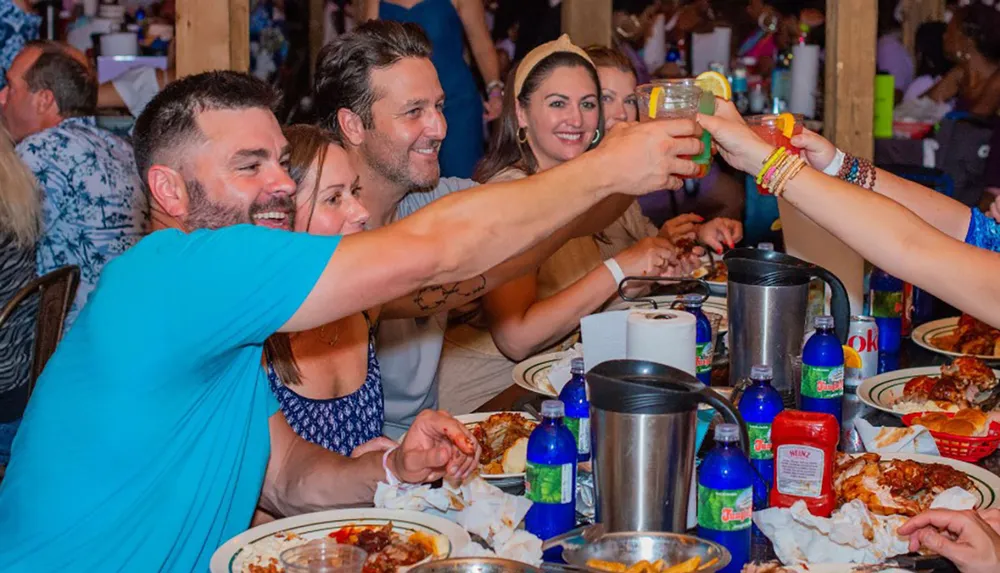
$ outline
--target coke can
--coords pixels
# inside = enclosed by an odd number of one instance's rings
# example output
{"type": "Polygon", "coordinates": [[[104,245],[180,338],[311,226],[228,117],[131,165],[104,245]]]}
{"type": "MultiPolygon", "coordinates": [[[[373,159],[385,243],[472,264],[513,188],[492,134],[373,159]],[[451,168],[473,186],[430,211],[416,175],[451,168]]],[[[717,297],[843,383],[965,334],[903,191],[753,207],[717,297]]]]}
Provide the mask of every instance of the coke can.
{"type": "Polygon", "coordinates": [[[847,344],[858,352],[861,358],[862,365],[860,370],[854,378],[860,380],[864,380],[877,374],[879,357],[879,333],[875,318],[868,316],[851,316],[847,344]]]}

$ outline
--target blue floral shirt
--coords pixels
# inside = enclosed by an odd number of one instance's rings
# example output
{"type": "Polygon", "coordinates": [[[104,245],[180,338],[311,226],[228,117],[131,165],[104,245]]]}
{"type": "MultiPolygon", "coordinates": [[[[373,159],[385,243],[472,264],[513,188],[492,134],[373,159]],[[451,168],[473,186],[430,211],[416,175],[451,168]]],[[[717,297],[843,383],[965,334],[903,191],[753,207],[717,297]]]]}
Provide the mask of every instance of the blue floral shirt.
{"type": "Polygon", "coordinates": [[[41,17],[35,14],[26,13],[11,0],[0,0],[0,89],[6,86],[6,72],[10,67],[14,59],[28,41],[39,39],[41,17]]]}
{"type": "Polygon", "coordinates": [[[987,216],[974,206],[971,210],[972,214],[969,227],[965,241],[967,244],[995,252],[1000,252],[1000,224],[987,216]]]}
{"type": "Polygon", "coordinates": [[[38,244],[36,255],[37,273],[41,275],[66,265],[78,265],[81,271],[80,283],[66,326],[70,325],[94,288],[105,264],[135,244],[144,234],[148,212],[148,201],[134,163],[132,148],[129,143],[108,131],[97,127],[95,117],[67,118],[56,126],[25,138],[17,147],[18,154],[33,172],[41,187],[43,196],[43,233],[38,244]]]}

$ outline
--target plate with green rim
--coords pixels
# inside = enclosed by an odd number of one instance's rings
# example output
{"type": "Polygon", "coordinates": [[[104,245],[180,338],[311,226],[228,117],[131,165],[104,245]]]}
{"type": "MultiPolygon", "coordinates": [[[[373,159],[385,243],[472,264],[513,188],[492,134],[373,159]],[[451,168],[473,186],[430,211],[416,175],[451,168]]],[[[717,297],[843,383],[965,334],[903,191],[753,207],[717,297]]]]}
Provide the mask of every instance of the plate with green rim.
{"type": "Polygon", "coordinates": [[[210,560],[210,573],[242,573],[244,562],[254,544],[265,544],[279,533],[293,533],[299,536],[306,542],[327,537],[329,533],[348,527],[377,527],[392,522],[394,531],[404,534],[421,533],[434,537],[437,543],[437,555],[432,559],[445,559],[456,553],[470,542],[470,536],[461,526],[444,518],[420,512],[371,508],[356,508],[322,511],[281,519],[252,528],[232,538],[217,549],[210,560]]]}
{"type": "MultiPolygon", "coordinates": [[[[931,366],[898,370],[884,373],[864,380],[857,390],[857,395],[862,402],[876,409],[901,417],[910,412],[900,412],[893,409],[893,404],[901,397],[906,383],[917,376],[926,376],[937,377],[941,376],[941,368],[937,366],[931,366]]],[[[1000,370],[994,370],[995,374],[1000,378],[1000,370]]]]}
{"type": "Polygon", "coordinates": [[[945,336],[950,335],[958,328],[959,317],[951,317],[925,323],[917,327],[912,331],[911,336],[912,340],[918,345],[933,352],[951,357],[972,356],[988,362],[996,362],[1000,361],[1000,356],[994,355],[977,355],[967,354],[946,350],[939,347],[934,344],[934,339],[940,336],[945,336]]]}
{"type": "Polygon", "coordinates": [[[518,386],[540,395],[551,397],[557,397],[558,395],[548,378],[548,373],[555,364],[568,355],[566,351],[541,354],[528,358],[518,363],[512,372],[513,382],[518,386]]]}

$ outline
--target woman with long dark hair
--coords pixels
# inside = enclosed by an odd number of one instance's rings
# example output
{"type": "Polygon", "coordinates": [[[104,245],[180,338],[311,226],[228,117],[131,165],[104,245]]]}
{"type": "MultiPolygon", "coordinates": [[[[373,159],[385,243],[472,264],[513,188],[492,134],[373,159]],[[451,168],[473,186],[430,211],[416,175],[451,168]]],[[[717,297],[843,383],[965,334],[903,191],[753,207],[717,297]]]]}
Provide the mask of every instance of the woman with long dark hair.
{"type": "MultiPolygon", "coordinates": [[[[643,219],[635,204],[605,232],[569,241],[535,272],[509,282],[482,297],[481,307],[469,312],[448,330],[439,370],[441,407],[453,412],[471,411],[508,386],[514,362],[559,343],[576,329],[580,318],[598,310],[615,297],[620,276],[670,274],[678,272],[675,248],[668,239],[657,236],[657,229],[643,219]]],[[[565,36],[532,50],[511,74],[499,125],[492,141],[490,151],[477,168],[475,178],[482,183],[520,179],[579,156],[600,143],[604,130],[600,84],[596,69],[588,55],[565,36]]]]}

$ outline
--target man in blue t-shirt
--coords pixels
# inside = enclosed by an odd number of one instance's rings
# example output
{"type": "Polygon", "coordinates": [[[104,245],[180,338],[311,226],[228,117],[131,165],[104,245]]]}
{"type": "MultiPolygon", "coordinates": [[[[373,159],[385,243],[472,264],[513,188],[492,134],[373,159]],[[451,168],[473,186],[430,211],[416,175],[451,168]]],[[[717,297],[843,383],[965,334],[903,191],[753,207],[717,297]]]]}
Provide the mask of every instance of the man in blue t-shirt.
{"type": "Polygon", "coordinates": [[[218,545],[247,528],[256,505],[286,515],[371,500],[374,484],[383,478],[422,483],[446,477],[463,480],[477,464],[477,447],[468,432],[450,416],[432,410],[421,414],[399,449],[348,459],[302,440],[289,428],[270,393],[261,363],[263,343],[271,333],[308,330],[434,284],[465,280],[532,246],[611,193],[650,191],[678,181],[672,174],[694,174],[695,165],[677,156],[697,154],[701,147],[693,121],[664,122],[623,129],[584,162],[574,161],[519,182],[485,186],[445,198],[398,223],[344,239],[291,233],[294,186],[286,171],[287,143],[271,110],[276,97],[265,83],[235,72],[211,72],[175,81],[152,101],[137,121],[134,139],[136,162],[150,193],[153,221],[160,228],[106,267],[95,291],[40,377],[13,446],[12,459],[0,488],[0,557],[4,571],[204,571],[218,545]]]}

